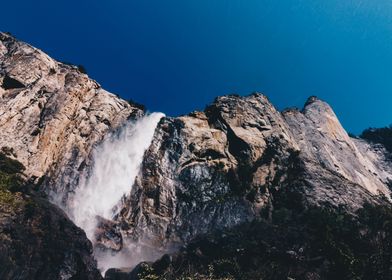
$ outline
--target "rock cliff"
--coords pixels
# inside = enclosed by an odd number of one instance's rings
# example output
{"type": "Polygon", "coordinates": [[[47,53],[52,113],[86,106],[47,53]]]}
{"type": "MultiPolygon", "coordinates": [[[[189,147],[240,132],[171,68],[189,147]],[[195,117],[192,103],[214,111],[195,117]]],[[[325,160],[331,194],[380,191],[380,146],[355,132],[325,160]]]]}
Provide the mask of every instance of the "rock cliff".
{"type": "MultiPolygon", "coordinates": [[[[362,139],[349,137],[330,106],[316,97],[310,97],[302,110],[292,109],[279,112],[264,95],[257,93],[245,97],[233,95],[219,97],[203,111],[177,117],[163,117],[158,124],[140,165],[135,166],[138,175],[134,182],[129,182],[129,190],[113,209],[113,217],[95,217],[99,222],[93,242],[96,252],[109,252],[112,256],[137,255],[136,250],[152,251],[151,260],[167,252],[179,252],[163,258],[152,265],[152,269],[176,278],[175,270],[183,273],[181,263],[188,263],[190,271],[200,269],[205,271],[213,261],[225,262],[225,256],[241,270],[245,269],[239,259],[238,252],[246,251],[241,258],[253,257],[254,267],[269,266],[268,258],[283,254],[276,264],[291,271],[282,260],[304,258],[311,261],[296,266],[296,276],[305,279],[317,279],[323,275],[331,276],[329,268],[332,256],[342,257],[336,252],[319,256],[314,254],[340,243],[342,233],[334,225],[344,221],[343,227],[367,226],[369,214],[363,212],[364,205],[372,205],[367,210],[374,214],[373,206],[389,204],[392,167],[390,152],[382,145],[369,143],[362,139]],[[316,222],[329,216],[325,223],[331,228],[332,243],[322,247],[314,230],[329,231],[316,222]],[[207,248],[225,248],[227,255],[217,255],[207,248]],[[252,244],[262,252],[259,256],[252,248],[252,244]],[[233,248],[232,243],[242,244],[240,248],[233,248]],[[289,238],[287,242],[279,242],[279,238],[289,238]],[[252,242],[244,244],[241,236],[252,242]],[[298,238],[302,233],[309,241],[298,238]]],[[[22,172],[33,188],[47,195],[52,202],[65,209],[70,206],[74,195],[80,193],[80,181],[94,174],[94,152],[112,132],[119,132],[129,120],[138,121],[145,113],[138,105],[127,102],[104,90],[77,67],[55,61],[39,50],[4,33],[0,33],[0,147],[3,153],[20,162],[27,168],[22,172]]],[[[64,230],[65,239],[76,248],[91,249],[79,230],[67,220],[67,224],[72,230],[64,230]]],[[[57,230],[57,221],[66,219],[59,209],[39,204],[45,199],[37,199],[37,211],[33,216],[39,228],[45,226],[42,220],[43,210],[49,207],[57,230]]],[[[15,222],[9,228],[18,228],[27,210],[23,208],[15,216],[15,222]]],[[[137,279],[137,272],[129,274],[119,270],[109,270],[108,279],[119,273],[137,279]]],[[[88,256],[71,256],[65,260],[92,263],[88,256]]],[[[344,257],[364,253],[354,249],[344,254],[342,263],[353,261],[344,257]]],[[[268,276],[272,270],[262,269],[257,277],[280,279],[268,276]]],[[[132,267],[145,256],[124,261],[132,267]]],[[[355,228],[359,240],[368,228],[355,228]]],[[[387,220],[392,217],[386,209],[380,215],[387,220]]],[[[97,202],[86,195],[88,203],[102,203],[97,194],[97,202]]],[[[353,242],[345,240],[341,245],[351,247],[353,242]]],[[[372,246],[380,241],[369,233],[368,240],[376,239],[372,246]]],[[[142,264],[135,270],[143,273],[142,264]]],[[[85,273],[82,267],[74,273],[85,273]]],[[[10,237],[12,243],[20,237],[10,237]]],[[[97,205],[85,205],[87,209],[97,205]]],[[[5,245],[8,250],[14,245],[5,245]]]]}
{"type": "Polygon", "coordinates": [[[279,114],[263,95],[254,95],[247,98],[228,96],[219,98],[203,112],[197,112],[178,118],[165,118],[158,126],[155,137],[145,156],[140,177],[136,182],[133,192],[118,218],[120,224],[125,225],[131,224],[125,235],[150,240],[155,247],[164,244],[168,241],[182,243],[197,235],[215,229],[230,227],[255,218],[268,204],[270,194],[267,185],[273,182],[277,185],[284,184],[288,170],[293,167],[298,148],[280,113],[279,114]]]}
{"type": "Polygon", "coordinates": [[[115,219],[123,236],[142,241],[155,247],[183,244],[201,234],[236,226],[242,223],[271,215],[275,192],[282,188],[303,195],[303,205],[328,205],[336,208],[343,206],[349,211],[355,211],[366,201],[374,201],[378,194],[389,196],[388,181],[392,175],[391,165],[386,158],[386,151],[378,152],[369,144],[357,139],[350,138],[328,104],[314,97],[309,99],[303,110],[287,110],[281,113],[276,110],[266,97],[260,94],[254,94],[247,97],[227,96],[217,98],[204,112],[196,112],[177,118],[166,118],[160,122],[150,148],[145,155],[141,173],[130,195],[124,203],[123,209],[115,219]]]}
{"type": "Polygon", "coordinates": [[[79,174],[89,163],[92,147],[103,139],[104,135],[120,126],[129,118],[136,118],[143,114],[142,110],[115,96],[102,89],[98,83],[79,71],[77,67],[55,61],[43,52],[4,33],[0,33],[0,146],[3,150],[8,151],[26,167],[26,176],[37,178],[45,177],[43,186],[53,193],[56,198],[65,195],[76,186],[79,174]]]}

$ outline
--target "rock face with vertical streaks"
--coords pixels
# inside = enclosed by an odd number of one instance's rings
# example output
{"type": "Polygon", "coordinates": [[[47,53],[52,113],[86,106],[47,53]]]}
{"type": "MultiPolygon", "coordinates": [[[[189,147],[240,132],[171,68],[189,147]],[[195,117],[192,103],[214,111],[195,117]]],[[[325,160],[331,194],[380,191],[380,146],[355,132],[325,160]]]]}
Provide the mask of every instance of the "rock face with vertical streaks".
{"type": "MultiPolygon", "coordinates": [[[[269,258],[301,263],[293,273],[300,279],[319,279],[331,265],[329,257],[314,255],[319,249],[316,237],[326,231],[334,237],[334,224],[325,223],[330,227],[315,234],[308,229],[318,226],[308,222],[329,217],[344,230],[346,219],[364,219],[348,225],[351,231],[363,234],[376,245],[379,240],[370,234],[376,232],[385,239],[388,234],[386,229],[371,230],[355,226],[370,223],[367,219],[376,213],[388,220],[388,211],[362,214],[367,205],[377,206],[389,203],[392,178],[391,154],[383,145],[371,143],[362,139],[349,137],[330,106],[316,97],[310,97],[302,110],[292,109],[279,112],[264,95],[256,93],[248,96],[230,95],[219,97],[202,111],[178,117],[164,117],[158,124],[151,144],[144,155],[139,174],[134,182],[129,182],[129,193],[119,201],[112,219],[97,217],[99,222],[94,248],[117,256],[133,254],[133,248],[150,251],[155,258],[166,252],[177,252],[151,265],[154,271],[177,277],[183,262],[201,270],[206,264],[223,265],[228,259],[220,259],[218,264],[212,262],[218,257],[210,254],[209,248],[225,248],[237,257],[251,257],[250,266],[261,267],[270,265],[269,258]],[[259,256],[248,256],[253,247],[264,254],[259,256]],[[308,244],[296,239],[302,233],[310,240],[308,244]],[[291,243],[280,248],[279,238],[291,243]],[[248,238],[255,244],[242,244],[248,238]],[[229,245],[234,243],[241,244],[242,248],[229,245]],[[250,235],[258,236],[255,241],[250,235]]],[[[57,62],[41,51],[5,33],[0,33],[0,145],[1,153],[19,161],[25,166],[23,177],[38,193],[48,195],[50,201],[61,207],[72,205],[69,194],[74,193],[82,176],[88,176],[94,161],[92,150],[111,132],[119,130],[129,120],[136,120],[145,114],[141,105],[127,102],[105,91],[79,67],[57,62]]],[[[72,250],[71,275],[77,275],[77,263],[87,264],[87,270],[96,273],[95,265],[89,254],[89,244],[78,228],[65,218],[63,213],[52,205],[39,204],[34,226],[40,229],[45,226],[43,209],[47,208],[55,230],[59,229],[57,221],[66,221],[65,240],[77,239],[72,250]],[[81,258],[77,256],[81,245],[83,253],[81,258]]],[[[111,269],[108,277],[137,277],[149,263],[141,263],[132,273],[129,269],[111,269]]],[[[359,260],[348,257],[364,255],[354,250],[335,257],[348,267],[359,260]]],[[[18,228],[27,209],[21,208],[14,223],[9,222],[10,228],[18,228]]],[[[340,244],[339,239],[327,244],[329,249],[340,244]]],[[[258,277],[272,279],[264,269],[258,277]]],[[[129,265],[145,260],[137,257],[129,265]]],[[[27,246],[31,252],[38,244],[27,246]]],[[[7,213],[4,222],[11,218],[7,213]]],[[[224,264],[234,269],[234,264],[224,264]]],[[[7,250],[14,245],[5,245],[7,250]]]]}
{"type": "Polygon", "coordinates": [[[127,119],[139,117],[144,113],[138,108],[102,89],[98,83],[79,71],[77,67],[57,62],[41,51],[4,33],[0,33],[0,146],[3,150],[12,151],[12,155],[26,166],[26,174],[30,177],[40,178],[45,175],[45,187],[51,186],[49,190],[56,196],[64,196],[75,187],[79,174],[89,163],[89,156],[94,145],[102,140],[104,135],[122,125],[127,119]]]}
{"type": "Polygon", "coordinates": [[[123,209],[117,217],[118,227],[124,236],[154,247],[170,247],[176,244],[183,244],[199,235],[236,226],[263,217],[269,217],[273,211],[274,193],[286,189],[302,195],[304,205],[329,205],[336,208],[343,205],[350,211],[358,210],[365,201],[373,201],[380,193],[389,196],[388,181],[392,174],[391,164],[378,153],[372,152],[373,147],[357,139],[350,138],[328,104],[314,97],[308,100],[303,110],[287,110],[281,113],[276,110],[266,97],[260,94],[254,94],[247,97],[229,96],[220,97],[203,112],[196,112],[177,118],[165,118],[158,126],[155,137],[145,156],[141,173],[131,194],[124,203],[123,209]]]}

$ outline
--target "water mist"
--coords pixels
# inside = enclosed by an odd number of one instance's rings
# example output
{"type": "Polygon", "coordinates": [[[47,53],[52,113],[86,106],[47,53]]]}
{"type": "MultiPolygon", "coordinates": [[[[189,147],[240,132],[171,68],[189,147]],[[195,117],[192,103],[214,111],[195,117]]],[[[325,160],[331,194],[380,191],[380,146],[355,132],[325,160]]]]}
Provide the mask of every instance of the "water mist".
{"type": "MultiPolygon", "coordinates": [[[[94,243],[94,235],[97,225],[97,216],[111,220],[115,214],[116,205],[120,202],[122,197],[130,194],[136,177],[139,173],[144,154],[150,145],[153,137],[156,126],[159,121],[164,115],[160,113],[152,113],[141,118],[135,122],[128,123],[119,131],[108,136],[93,152],[93,164],[92,169],[88,177],[80,178],[80,183],[76,190],[68,211],[71,217],[78,226],[85,230],[87,237],[94,243]]],[[[108,268],[108,265],[101,262],[110,262],[110,256],[106,255],[104,256],[97,256],[98,264],[102,268],[108,268]]],[[[113,256],[112,265],[116,263],[115,259],[121,259],[119,265],[128,262],[122,258],[121,253],[117,256],[113,256]]]]}

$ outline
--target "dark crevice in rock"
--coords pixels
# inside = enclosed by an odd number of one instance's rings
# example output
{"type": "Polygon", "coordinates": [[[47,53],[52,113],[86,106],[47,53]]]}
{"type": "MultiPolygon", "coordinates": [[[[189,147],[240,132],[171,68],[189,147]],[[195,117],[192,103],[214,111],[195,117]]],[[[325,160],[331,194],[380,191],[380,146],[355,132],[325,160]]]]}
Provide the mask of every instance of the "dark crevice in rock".
{"type": "Polygon", "coordinates": [[[249,164],[251,155],[251,149],[248,143],[243,140],[236,135],[232,129],[228,126],[227,127],[227,131],[228,149],[231,154],[241,163],[246,165],[249,164]]]}
{"type": "Polygon", "coordinates": [[[200,152],[195,152],[195,155],[201,158],[212,160],[224,158],[226,156],[213,149],[207,149],[207,150],[200,152]]]}
{"type": "Polygon", "coordinates": [[[227,134],[228,148],[229,152],[241,163],[247,163],[250,159],[250,148],[249,144],[237,136],[221,115],[221,109],[215,106],[216,105],[211,105],[206,108],[205,113],[208,118],[208,121],[211,127],[214,127],[221,130],[227,134]]]}
{"type": "MultiPolygon", "coordinates": [[[[41,104],[42,109],[41,110],[38,124],[38,128],[41,129],[45,126],[46,121],[56,113],[57,109],[56,106],[57,108],[56,104],[51,104],[52,96],[53,98],[54,94],[53,92],[47,99],[44,105],[42,106],[41,104]]],[[[42,89],[40,95],[44,95],[47,93],[43,90],[42,89]]]]}
{"type": "Polygon", "coordinates": [[[6,90],[15,89],[23,88],[26,86],[17,80],[15,79],[14,79],[7,75],[6,75],[3,80],[2,88],[6,90]]]}
{"type": "Polygon", "coordinates": [[[40,131],[40,128],[38,128],[34,129],[31,133],[31,136],[35,136],[39,135],[40,131]]]}

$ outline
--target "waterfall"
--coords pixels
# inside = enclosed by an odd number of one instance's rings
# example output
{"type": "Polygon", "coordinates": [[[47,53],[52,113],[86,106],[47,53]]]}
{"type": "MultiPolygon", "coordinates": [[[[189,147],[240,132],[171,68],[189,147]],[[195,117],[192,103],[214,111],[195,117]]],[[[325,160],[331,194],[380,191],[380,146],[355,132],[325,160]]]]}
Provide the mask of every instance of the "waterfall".
{"type": "Polygon", "coordinates": [[[82,177],[68,208],[68,213],[75,223],[85,231],[88,238],[94,242],[94,235],[97,225],[97,215],[106,219],[112,219],[115,214],[115,209],[123,196],[130,194],[136,177],[139,173],[143,158],[145,152],[151,144],[156,126],[159,121],[164,115],[161,113],[152,113],[141,118],[135,122],[129,122],[119,131],[110,135],[98,146],[93,150],[93,165],[91,171],[88,176],[82,177]]]}

